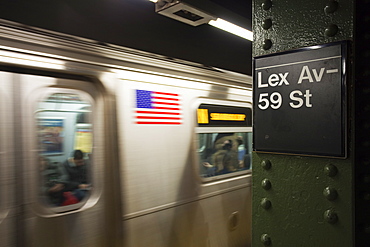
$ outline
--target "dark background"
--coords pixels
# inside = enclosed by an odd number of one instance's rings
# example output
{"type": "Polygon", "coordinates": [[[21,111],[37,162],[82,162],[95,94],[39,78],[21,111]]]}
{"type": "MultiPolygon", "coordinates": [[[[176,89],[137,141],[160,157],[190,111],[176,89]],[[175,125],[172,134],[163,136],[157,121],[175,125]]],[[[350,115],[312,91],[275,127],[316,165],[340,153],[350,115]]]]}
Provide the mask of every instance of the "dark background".
{"type": "MultiPolygon", "coordinates": [[[[194,27],[159,14],[155,12],[155,4],[147,0],[0,0],[0,18],[50,30],[92,39],[103,42],[120,45],[127,47],[199,63],[206,65],[251,75],[252,42],[228,33],[206,24],[194,27]]],[[[251,0],[184,0],[184,2],[213,15],[251,30],[251,0]]]]}

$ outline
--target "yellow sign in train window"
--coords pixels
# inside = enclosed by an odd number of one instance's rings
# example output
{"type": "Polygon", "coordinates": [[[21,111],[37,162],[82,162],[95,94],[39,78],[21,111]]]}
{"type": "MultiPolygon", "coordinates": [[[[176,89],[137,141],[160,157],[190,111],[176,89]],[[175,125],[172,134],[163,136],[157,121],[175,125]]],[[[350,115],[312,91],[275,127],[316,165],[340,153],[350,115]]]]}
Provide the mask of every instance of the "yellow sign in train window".
{"type": "Polygon", "coordinates": [[[230,106],[221,105],[201,104],[197,110],[197,118],[199,127],[252,127],[252,112],[251,108],[244,107],[230,106]]]}
{"type": "Polygon", "coordinates": [[[197,109],[198,123],[201,124],[207,124],[209,123],[208,114],[208,109],[197,109]]]}
{"type": "Polygon", "coordinates": [[[221,113],[211,113],[210,116],[211,116],[211,120],[216,121],[244,121],[246,117],[246,115],[244,114],[239,114],[221,113]]]}

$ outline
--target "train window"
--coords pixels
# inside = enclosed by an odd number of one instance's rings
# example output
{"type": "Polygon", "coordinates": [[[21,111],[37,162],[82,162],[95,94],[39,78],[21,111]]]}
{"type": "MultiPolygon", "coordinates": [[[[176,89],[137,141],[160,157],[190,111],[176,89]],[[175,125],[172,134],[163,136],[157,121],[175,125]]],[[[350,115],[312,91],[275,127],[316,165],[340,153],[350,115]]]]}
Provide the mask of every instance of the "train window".
{"type": "Polygon", "coordinates": [[[238,132],[232,133],[198,133],[199,147],[198,151],[200,163],[200,175],[203,177],[208,177],[220,175],[251,169],[251,143],[252,137],[251,132],[238,132]]]}
{"type": "Polygon", "coordinates": [[[251,169],[252,135],[251,116],[251,107],[239,107],[223,105],[201,104],[197,109],[198,131],[198,150],[200,176],[204,178],[228,174],[251,169]]]}
{"type": "Polygon", "coordinates": [[[74,90],[65,90],[59,89],[64,93],[51,93],[38,102],[35,118],[37,123],[37,138],[39,150],[38,154],[38,158],[40,174],[40,197],[42,202],[52,207],[63,207],[85,201],[89,195],[89,191],[92,187],[92,182],[90,178],[92,153],[93,147],[92,99],[82,92],[74,90]]]}

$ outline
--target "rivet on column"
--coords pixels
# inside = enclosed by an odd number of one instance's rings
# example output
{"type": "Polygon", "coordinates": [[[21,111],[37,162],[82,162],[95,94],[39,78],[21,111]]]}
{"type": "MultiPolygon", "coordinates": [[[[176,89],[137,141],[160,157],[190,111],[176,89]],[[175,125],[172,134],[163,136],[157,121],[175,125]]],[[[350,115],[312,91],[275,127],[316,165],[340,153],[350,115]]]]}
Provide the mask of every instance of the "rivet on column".
{"type": "Polygon", "coordinates": [[[327,14],[331,14],[335,12],[338,8],[338,4],[339,5],[337,1],[333,0],[330,0],[326,5],[324,9],[324,12],[327,14]]]}
{"type": "Polygon", "coordinates": [[[329,37],[333,37],[334,36],[338,33],[339,29],[337,25],[333,24],[329,24],[327,28],[325,30],[325,35],[329,37]]]}
{"type": "Polygon", "coordinates": [[[263,4],[262,2],[262,8],[265,10],[269,10],[272,6],[272,1],[270,0],[265,0],[263,4]]]}
{"type": "Polygon", "coordinates": [[[272,41],[269,39],[265,39],[263,45],[263,49],[265,50],[269,50],[272,46],[272,41]]]}
{"type": "Polygon", "coordinates": [[[331,164],[327,165],[324,168],[324,172],[327,176],[331,177],[335,177],[337,175],[338,171],[337,167],[331,164]]]}
{"type": "Polygon", "coordinates": [[[331,224],[335,224],[338,220],[338,217],[336,213],[331,209],[324,211],[324,217],[325,221],[326,221],[331,224]]]}
{"type": "Polygon", "coordinates": [[[270,160],[263,160],[261,163],[261,165],[263,169],[267,170],[271,169],[272,164],[271,164],[270,160]]]}
{"type": "Polygon", "coordinates": [[[271,237],[267,234],[263,234],[261,237],[261,242],[266,246],[271,246],[272,240],[271,242],[271,237]]]}
{"type": "Polygon", "coordinates": [[[267,209],[271,208],[272,204],[271,201],[266,198],[263,198],[261,201],[260,206],[261,204],[261,207],[267,210],[267,209]]]}
{"type": "Polygon", "coordinates": [[[263,189],[267,190],[271,189],[271,183],[268,179],[264,179],[264,181],[263,179],[261,185],[263,189]]]}
{"type": "Polygon", "coordinates": [[[266,18],[268,19],[265,19],[262,25],[263,29],[268,30],[272,25],[272,19],[270,18],[266,18]]]}
{"type": "Polygon", "coordinates": [[[323,192],[323,194],[328,200],[332,201],[336,199],[337,199],[338,195],[337,191],[336,190],[336,189],[330,187],[326,187],[323,192]]]}

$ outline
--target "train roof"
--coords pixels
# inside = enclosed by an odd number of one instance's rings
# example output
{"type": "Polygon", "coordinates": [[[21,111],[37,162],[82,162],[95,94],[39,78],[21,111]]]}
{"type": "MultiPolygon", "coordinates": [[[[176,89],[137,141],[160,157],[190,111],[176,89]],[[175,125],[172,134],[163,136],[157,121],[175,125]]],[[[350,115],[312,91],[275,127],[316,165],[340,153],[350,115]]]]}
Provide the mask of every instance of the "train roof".
{"type": "Polygon", "coordinates": [[[33,52],[38,54],[49,55],[60,59],[71,60],[98,65],[108,66],[113,65],[126,69],[131,69],[147,71],[155,71],[158,73],[170,74],[176,76],[182,76],[186,75],[191,78],[204,79],[218,81],[228,81],[228,84],[252,88],[252,81],[251,76],[218,68],[152,53],[89,39],[33,27],[10,21],[0,19],[0,38],[1,42],[0,49],[5,50],[21,51],[33,52]]]}

